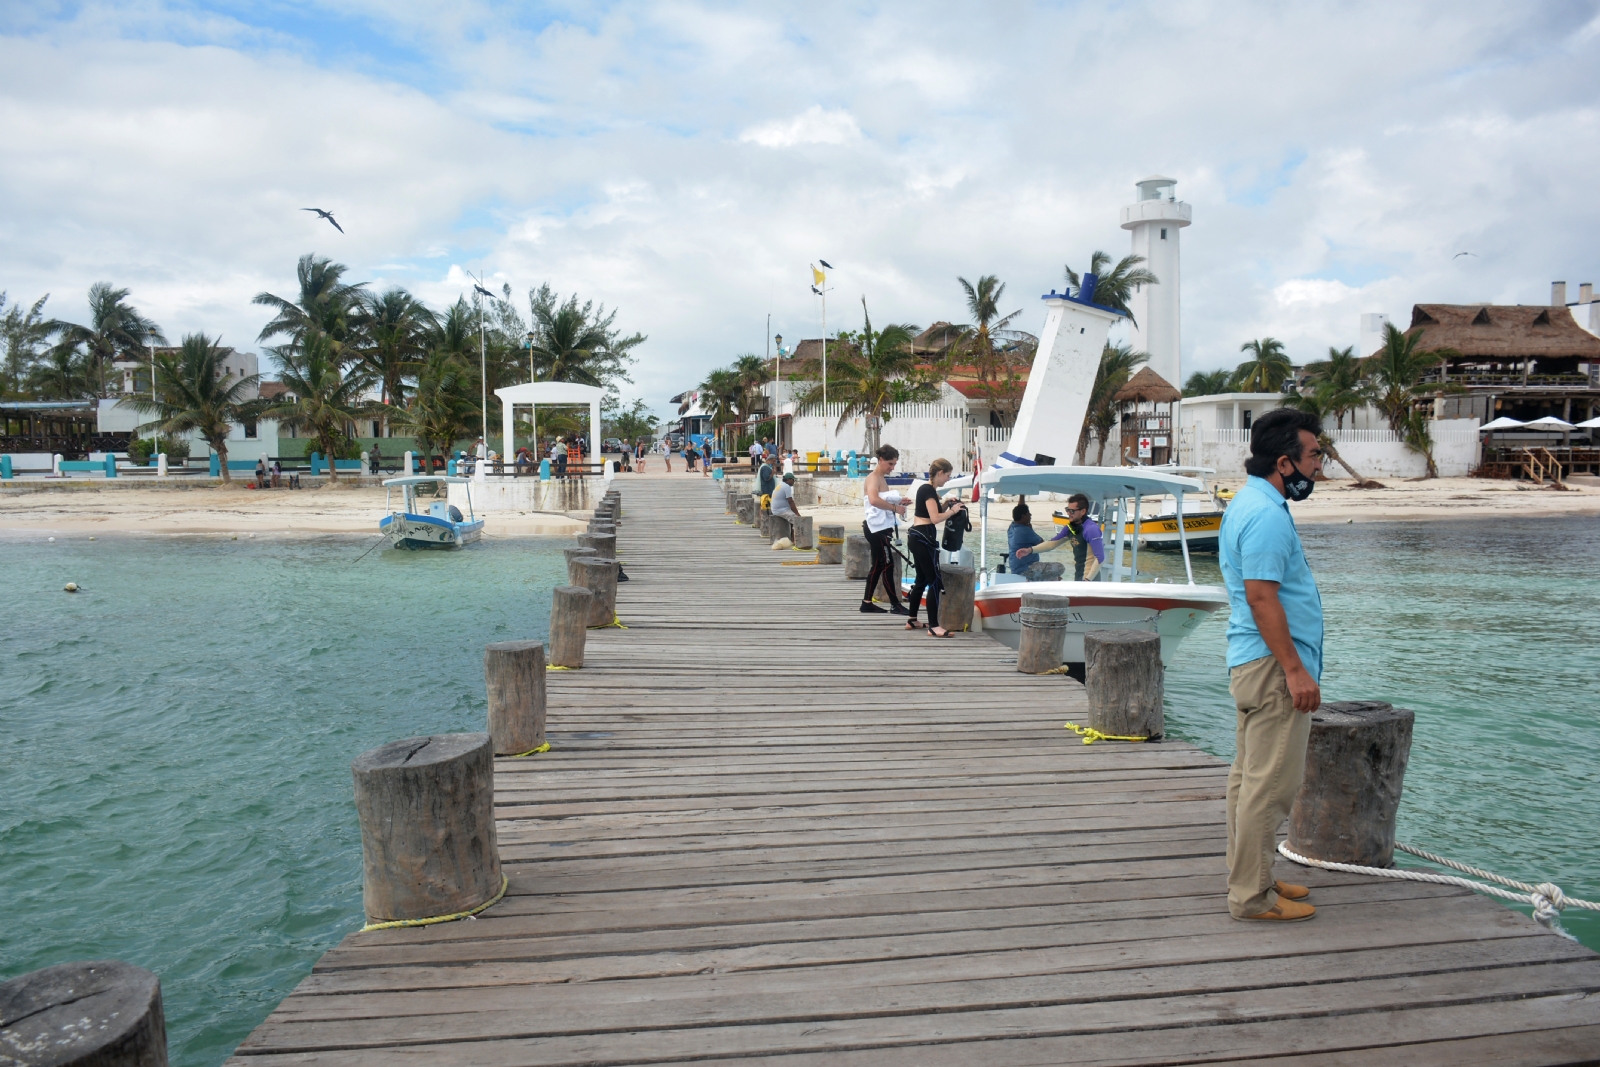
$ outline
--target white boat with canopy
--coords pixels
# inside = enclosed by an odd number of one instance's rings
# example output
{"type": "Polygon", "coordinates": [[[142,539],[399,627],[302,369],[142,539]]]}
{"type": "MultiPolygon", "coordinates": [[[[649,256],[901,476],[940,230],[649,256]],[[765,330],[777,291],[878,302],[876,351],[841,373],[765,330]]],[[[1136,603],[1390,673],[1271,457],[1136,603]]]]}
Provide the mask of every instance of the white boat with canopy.
{"type": "Polygon", "coordinates": [[[409,549],[430,548],[456,548],[481,539],[484,520],[476,518],[471,505],[471,480],[463,477],[435,475],[416,475],[387,479],[382,483],[386,489],[386,508],[390,513],[380,520],[380,530],[388,539],[392,547],[409,549]],[[417,488],[424,485],[461,484],[467,486],[467,511],[465,515],[442,496],[430,502],[425,512],[420,509],[417,488]],[[397,487],[402,490],[402,510],[394,511],[391,505],[392,490],[397,487]]]}

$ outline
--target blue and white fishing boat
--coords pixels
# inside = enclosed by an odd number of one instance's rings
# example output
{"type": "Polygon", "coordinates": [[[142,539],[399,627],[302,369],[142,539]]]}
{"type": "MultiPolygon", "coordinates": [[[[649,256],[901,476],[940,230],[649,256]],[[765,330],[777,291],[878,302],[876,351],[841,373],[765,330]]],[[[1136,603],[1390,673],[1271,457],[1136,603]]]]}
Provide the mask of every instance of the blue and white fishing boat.
{"type": "Polygon", "coordinates": [[[380,520],[380,531],[388,537],[391,547],[409,549],[432,548],[456,548],[481,539],[484,522],[473,515],[470,494],[470,478],[438,475],[416,475],[387,479],[382,483],[386,489],[386,508],[390,513],[380,520]],[[443,498],[430,502],[426,512],[421,511],[415,488],[423,483],[466,484],[468,511],[466,515],[443,498]],[[393,487],[399,487],[403,493],[402,510],[395,511],[391,504],[393,487]]]}

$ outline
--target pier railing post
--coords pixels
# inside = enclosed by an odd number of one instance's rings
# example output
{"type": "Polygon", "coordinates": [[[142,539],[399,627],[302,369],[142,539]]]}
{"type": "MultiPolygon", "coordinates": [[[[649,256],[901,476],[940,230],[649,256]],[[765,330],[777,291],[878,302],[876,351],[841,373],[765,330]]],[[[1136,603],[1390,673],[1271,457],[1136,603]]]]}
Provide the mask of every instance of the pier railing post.
{"type": "Polygon", "coordinates": [[[1164,684],[1159,635],[1148,631],[1124,630],[1096,630],[1084,634],[1085,676],[1090,727],[1107,735],[1140,737],[1158,741],[1164,734],[1164,684]]]}
{"type": "Polygon", "coordinates": [[[529,753],[545,742],[547,704],[544,645],[540,642],[523,640],[486,645],[484,664],[488,710],[487,721],[494,753],[498,755],[529,753]]]}
{"type": "Polygon", "coordinates": [[[816,527],[818,560],[819,564],[836,565],[844,563],[846,543],[845,527],[841,524],[822,524],[816,527]]]}
{"type": "Polygon", "coordinates": [[[26,1067],[32,1065],[114,1067],[167,1067],[169,1061],[160,984],[156,975],[142,968],[115,959],[64,963],[30,972],[0,984],[0,1062],[26,1067]]]}
{"type": "Polygon", "coordinates": [[[814,531],[814,518],[810,516],[797,516],[790,521],[791,531],[791,539],[795,548],[804,549],[811,549],[815,547],[814,531]]]}
{"type": "Polygon", "coordinates": [[[414,737],[388,743],[361,754],[352,763],[356,804],[362,831],[365,912],[371,922],[416,920],[465,913],[492,901],[502,890],[502,879],[493,812],[493,761],[488,733],[466,733],[414,737]]]}
{"type": "Polygon", "coordinates": [[[550,625],[550,665],[576,670],[583,666],[587,631],[595,595],[588,587],[575,583],[553,589],[550,625]]]}
{"type": "Polygon", "coordinates": [[[1296,797],[1289,819],[1289,846],[1299,854],[1319,860],[1382,868],[1393,866],[1396,817],[1401,798],[1414,725],[1414,712],[1377,701],[1347,701],[1324,704],[1311,714],[1304,782],[1296,797]]]}
{"type": "Polygon", "coordinates": [[[938,568],[941,586],[939,625],[950,632],[969,630],[973,621],[976,573],[974,567],[945,563],[938,568]]]}
{"type": "Polygon", "coordinates": [[[844,551],[844,575],[847,580],[864,580],[871,572],[871,559],[870,548],[864,534],[850,534],[845,538],[844,551]]]}
{"type": "Polygon", "coordinates": [[[1020,615],[1021,627],[1017,665],[1017,672],[1028,674],[1045,674],[1062,666],[1065,632],[1069,617],[1069,600],[1065,596],[1037,593],[1022,593],[1020,615]]]}
{"type": "Polygon", "coordinates": [[[581,580],[578,584],[582,584],[594,593],[594,600],[591,606],[588,625],[592,627],[604,626],[615,619],[615,601],[617,585],[617,562],[613,559],[602,559],[594,557],[577,557],[573,563],[581,580]]]}

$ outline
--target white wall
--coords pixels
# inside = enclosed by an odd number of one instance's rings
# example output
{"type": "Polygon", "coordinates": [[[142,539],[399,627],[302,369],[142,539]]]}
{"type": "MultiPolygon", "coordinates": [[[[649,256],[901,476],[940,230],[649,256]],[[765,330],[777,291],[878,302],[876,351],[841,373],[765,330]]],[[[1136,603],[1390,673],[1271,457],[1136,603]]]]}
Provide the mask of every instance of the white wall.
{"type": "MultiPolygon", "coordinates": [[[[1419,478],[1426,472],[1425,458],[1407,448],[1397,435],[1386,429],[1348,429],[1331,433],[1338,452],[1365,478],[1419,478]]],[[[1244,477],[1244,463],[1249,455],[1249,431],[1224,429],[1191,431],[1182,435],[1183,463],[1215,468],[1220,477],[1244,477]]],[[[1441,477],[1466,477],[1479,461],[1478,419],[1451,419],[1432,422],[1435,463],[1441,477]]],[[[1341,465],[1329,461],[1323,471],[1331,480],[1350,477],[1341,465]]]]}
{"type": "MultiPolygon", "coordinates": [[[[896,405],[890,409],[891,417],[885,421],[880,436],[881,443],[893,445],[900,453],[899,469],[903,472],[917,473],[925,470],[934,458],[947,458],[959,472],[971,469],[969,460],[971,431],[967,428],[967,412],[961,408],[926,405],[896,405]]],[[[839,425],[843,405],[829,405],[829,415],[807,415],[794,418],[791,432],[793,446],[803,452],[839,451],[865,453],[868,438],[865,418],[848,419],[839,425]]]]}

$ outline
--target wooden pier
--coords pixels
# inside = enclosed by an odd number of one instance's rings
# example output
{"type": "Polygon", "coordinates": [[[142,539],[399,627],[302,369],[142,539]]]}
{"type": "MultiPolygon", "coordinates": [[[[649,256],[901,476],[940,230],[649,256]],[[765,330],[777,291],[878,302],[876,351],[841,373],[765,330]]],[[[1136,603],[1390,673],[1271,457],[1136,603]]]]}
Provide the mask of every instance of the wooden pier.
{"type": "Polygon", "coordinates": [[[1494,902],[1452,888],[1279,869],[1314,886],[1315,920],[1286,926],[1234,923],[1225,910],[1223,763],[1185,743],[1085,746],[1061,725],[1082,712],[1082,688],[1067,678],[1018,675],[1012,653],[980,634],[939,641],[855,610],[861,590],[835,567],[779,566],[808,555],[774,551],[723,513],[720,483],[681,477],[626,479],[619,552],[631,577],[618,596],[623,629],[591,630],[585,669],[549,674],[551,753],[497,762],[495,803],[509,894],[474,921],[349,935],[236,1051],[233,1067],[315,1064],[570,1065],[779,1063],[796,1067],[1222,1063],[1510,1065],[1600,1063],[1600,957],[1494,902]]]}

